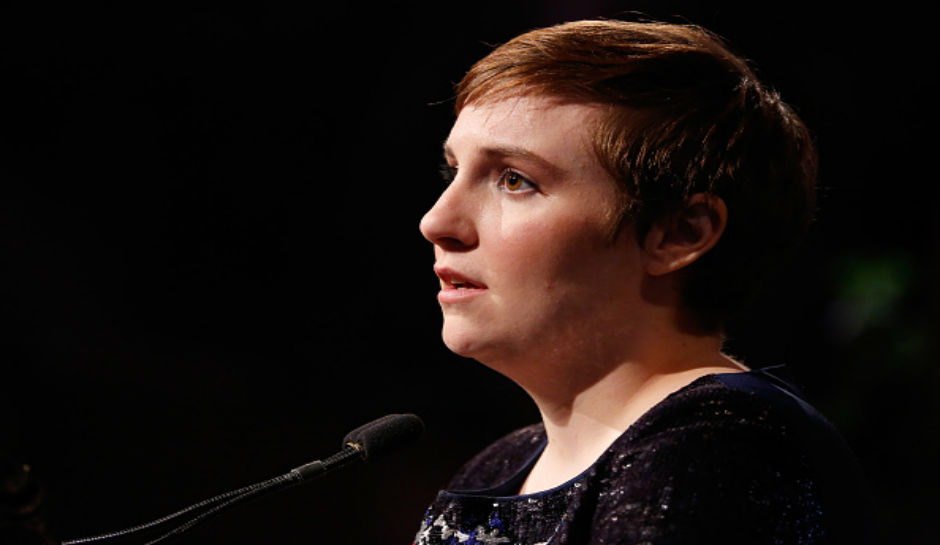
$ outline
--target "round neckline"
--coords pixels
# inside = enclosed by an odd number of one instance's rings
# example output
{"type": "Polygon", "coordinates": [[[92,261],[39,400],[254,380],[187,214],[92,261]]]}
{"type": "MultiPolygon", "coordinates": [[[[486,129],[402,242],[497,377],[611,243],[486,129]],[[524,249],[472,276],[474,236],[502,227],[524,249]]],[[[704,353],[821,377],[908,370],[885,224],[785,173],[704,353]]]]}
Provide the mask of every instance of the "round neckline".
{"type": "Polygon", "coordinates": [[[647,420],[672,398],[708,380],[715,380],[722,383],[720,377],[730,375],[746,375],[759,376],[773,383],[781,380],[766,371],[783,369],[786,365],[775,365],[762,368],[723,373],[713,373],[701,376],[667,395],[644,413],[625,430],[584,470],[570,479],[551,488],[525,494],[504,494],[505,490],[519,490],[528,475],[543,452],[548,442],[543,423],[534,424],[539,428],[538,433],[543,436],[539,444],[517,470],[497,485],[489,488],[461,490],[442,490],[439,495],[450,498],[473,498],[494,501],[511,501],[536,500],[574,487],[577,482],[586,478],[606,458],[610,456],[615,446],[638,429],[640,424],[647,420]]]}

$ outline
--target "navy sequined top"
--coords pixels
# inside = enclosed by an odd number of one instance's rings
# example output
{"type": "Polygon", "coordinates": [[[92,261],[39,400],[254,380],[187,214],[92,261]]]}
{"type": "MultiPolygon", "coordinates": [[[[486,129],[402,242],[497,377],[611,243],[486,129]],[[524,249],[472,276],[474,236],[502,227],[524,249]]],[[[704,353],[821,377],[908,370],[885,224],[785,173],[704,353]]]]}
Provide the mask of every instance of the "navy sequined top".
{"type": "Polygon", "coordinates": [[[875,542],[874,534],[865,525],[871,521],[870,506],[854,456],[829,422],[769,370],[704,376],[670,395],[637,420],[584,472],[560,486],[534,494],[516,495],[547,441],[542,424],[522,428],[497,441],[466,464],[427,510],[415,539],[417,545],[667,544],[815,544],[875,542]]]}

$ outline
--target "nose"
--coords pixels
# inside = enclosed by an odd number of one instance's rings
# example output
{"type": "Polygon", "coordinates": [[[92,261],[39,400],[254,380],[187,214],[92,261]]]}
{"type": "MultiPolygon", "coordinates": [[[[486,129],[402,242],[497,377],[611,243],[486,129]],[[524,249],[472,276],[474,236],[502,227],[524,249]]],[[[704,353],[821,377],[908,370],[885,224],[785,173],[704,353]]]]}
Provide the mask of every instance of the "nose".
{"type": "Polygon", "coordinates": [[[473,248],[479,243],[474,218],[474,207],[470,193],[462,186],[458,180],[454,180],[444,191],[429,211],[425,214],[420,223],[420,231],[426,239],[442,249],[450,251],[465,251],[473,248]]]}

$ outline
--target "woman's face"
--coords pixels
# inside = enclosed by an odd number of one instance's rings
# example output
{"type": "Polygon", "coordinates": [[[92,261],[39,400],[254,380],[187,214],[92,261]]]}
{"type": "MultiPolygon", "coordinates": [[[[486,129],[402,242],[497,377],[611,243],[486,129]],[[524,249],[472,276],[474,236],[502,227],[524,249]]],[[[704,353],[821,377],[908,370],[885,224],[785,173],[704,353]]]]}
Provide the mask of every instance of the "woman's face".
{"type": "Polygon", "coordinates": [[[445,144],[445,155],[453,179],[420,224],[422,233],[434,246],[441,287],[438,297],[444,315],[443,340],[453,352],[489,363],[563,355],[564,351],[600,341],[629,327],[642,276],[640,252],[632,231],[613,236],[619,193],[613,180],[598,162],[589,139],[600,107],[582,103],[566,103],[535,96],[467,106],[462,110],[445,144]]]}

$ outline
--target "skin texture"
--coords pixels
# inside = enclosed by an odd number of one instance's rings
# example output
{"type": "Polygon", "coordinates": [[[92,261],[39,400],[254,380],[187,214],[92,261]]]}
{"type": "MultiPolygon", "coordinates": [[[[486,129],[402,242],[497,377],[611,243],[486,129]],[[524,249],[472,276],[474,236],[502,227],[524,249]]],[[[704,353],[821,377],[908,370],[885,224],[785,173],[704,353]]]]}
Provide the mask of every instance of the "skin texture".
{"type": "Polygon", "coordinates": [[[455,353],[483,360],[500,361],[531,357],[532,350],[548,345],[567,344],[600,326],[610,314],[600,302],[612,297],[628,298],[627,289],[639,276],[636,244],[624,237],[610,245],[607,233],[617,189],[594,158],[584,134],[568,139],[566,133],[544,130],[550,127],[578,127],[596,111],[588,105],[529,104],[527,100],[512,100],[489,107],[469,107],[460,115],[446,143],[449,163],[458,168],[456,177],[421,223],[425,237],[437,242],[437,263],[487,286],[486,294],[465,303],[444,305],[444,341],[455,353]],[[538,186],[512,191],[499,185],[500,176],[512,169],[538,186]],[[519,155],[521,149],[541,159],[519,155]]]}
{"type": "Polygon", "coordinates": [[[598,162],[590,142],[591,128],[603,110],[601,106],[530,95],[466,106],[459,115],[445,144],[445,157],[456,176],[421,222],[422,234],[435,245],[436,269],[442,285],[443,341],[455,353],[478,360],[511,378],[531,395],[542,415],[550,442],[522,489],[523,493],[556,486],[586,469],[631,423],[668,394],[702,375],[743,368],[720,352],[721,336],[691,334],[678,326],[684,320],[678,297],[679,272],[716,244],[728,218],[721,200],[695,194],[684,211],[654,224],[643,241],[638,241],[629,222],[612,238],[620,196],[614,181],[598,162]]]}

